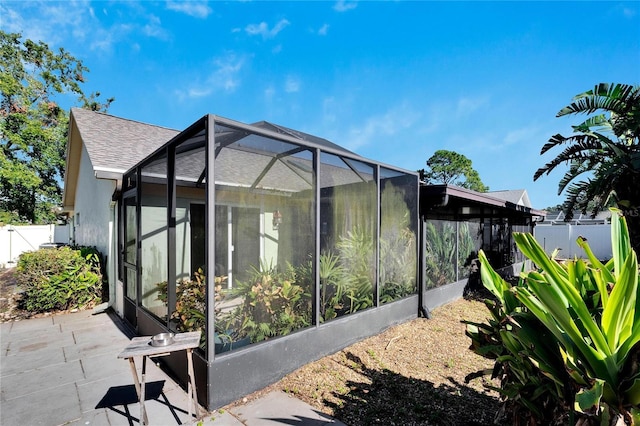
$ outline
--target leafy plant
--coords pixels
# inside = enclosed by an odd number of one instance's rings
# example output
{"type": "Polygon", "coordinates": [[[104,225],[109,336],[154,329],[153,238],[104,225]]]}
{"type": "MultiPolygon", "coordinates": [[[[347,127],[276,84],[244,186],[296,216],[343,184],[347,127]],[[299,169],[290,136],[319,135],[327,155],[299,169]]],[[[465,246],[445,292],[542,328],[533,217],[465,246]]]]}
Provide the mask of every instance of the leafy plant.
{"type": "Polygon", "coordinates": [[[540,154],[542,155],[557,148],[562,149],[557,156],[536,171],[533,177],[535,181],[544,175],[548,175],[559,166],[566,171],[558,183],[558,195],[566,190],[566,198],[562,207],[568,221],[573,217],[574,211],[589,212],[594,215],[608,206],[614,205],[626,212],[632,247],[637,251],[640,250],[640,218],[638,201],[640,197],[639,187],[637,183],[640,177],[640,86],[616,83],[599,83],[592,89],[575,96],[571,104],[561,109],[555,116],[559,117],[578,114],[591,114],[588,118],[577,125],[572,126],[573,132],[570,136],[554,135],[542,146],[540,154]]]}
{"type": "Polygon", "coordinates": [[[416,246],[415,235],[409,226],[410,222],[408,210],[399,199],[396,203],[404,207],[399,213],[382,220],[380,235],[380,259],[379,266],[380,298],[381,303],[386,303],[416,293],[416,246]]]}
{"type": "Polygon", "coordinates": [[[92,307],[101,300],[103,281],[101,258],[95,248],[80,247],[76,249],[68,247],[51,249],[41,249],[36,251],[23,253],[18,260],[16,278],[17,282],[24,291],[22,303],[25,309],[33,313],[57,310],[80,309],[92,307]]]}
{"type": "Polygon", "coordinates": [[[372,236],[362,229],[356,228],[352,231],[349,231],[346,236],[341,236],[336,248],[337,253],[326,252],[320,259],[322,294],[323,321],[373,306],[373,282],[376,270],[372,236]]]}
{"type": "Polygon", "coordinates": [[[426,235],[425,266],[425,274],[426,284],[429,288],[441,286],[455,281],[456,275],[455,251],[456,243],[455,244],[456,233],[451,223],[443,222],[437,228],[431,220],[426,225],[425,231],[426,235]]]}
{"type": "MultiPolygon", "coordinates": [[[[206,338],[204,331],[206,326],[206,277],[202,269],[198,269],[194,274],[193,279],[187,279],[179,281],[176,285],[176,305],[170,316],[170,320],[176,324],[176,329],[181,332],[199,331],[203,331],[201,339],[201,347],[205,348],[206,338]]],[[[225,276],[217,276],[214,278],[216,302],[224,297],[221,291],[222,285],[228,278],[225,276]]],[[[167,282],[166,281],[156,284],[158,288],[158,299],[162,301],[165,305],[168,303],[168,293],[167,282]]]]}
{"type": "MultiPolygon", "coordinates": [[[[462,321],[467,324],[466,335],[472,339],[471,349],[478,354],[489,359],[495,360],[494,369],[487,371],[483,371],[468,375],[467,380],[487,374],[499,381],[500,386],[487,385],[500,394],[503,404],[499,414],[505,422],[513,424],[562,424],[568,409],[563,398],[564,387],[568,379],[559,349],[549,337],[549,333],[543,330],[538,319],[519,303],[513,292],[513,285],[520,286],[524,285],[523,279],[511,284],[500,277],[493,269],[482,267],[483,282],[495,298],[484,300],[491,315],[487,323],[481,323],[462,321]]],[[[488,262],[485,254],[482,251],[478,254],[483,265],[488,262]]]]}
{"type": "MultiPolygon", "coordinates": [[[[578,238],[578,243],[586,252],[589,260],[575,259],[561,263],[549,257],[530,234],[514,233],[516,243],[525,256],[533,261],[541,269],[522,274],[520,285],[511,288],[492,269],[485,256],[481,255],[483,281],[486,287],[514,311],[520,311],[534,316],[538,322],[531,330],[533,334],[519,355],[529,357],[538,371],[564,387],[563,401],[572,415],[574,409],[580,414],[582,424],[635,424],[640,421],[640,309],[638,297],[638,266],[636,254],[631,248],[625,219],[613,208],[612,231],[613,258],[604,265],[592,253],[586,241],[578,238]],[[537,343],[550,342],[552,350],[560,352],[563,370],[549,368],[548,355],[537,352],[537,347],[530,345],[542,334],[537,343]]],[[[516,338],[517,334],[507,330],[500,334],[502,345],[516,338]]]]}
{"type": "Polygon", "coordinates": [[[247,282],[241,283],[229,291],[229,296],[240,296],[243,300],[243,304],[237,308],[234,314],[241,319],[242,328],[246,330],[252,342],[258,342],[269,338],[288,334],[298,329],[308,326],[311,322],[311,296],[301,285],[297,284],[298,274],[294,267],[289,264],[284,272],[278,272],[276,267],[261,261],[260,269],[253,268],[252,277],[247,282]]]}
{"type": "Polygon", "coordinates": [[[339,258],[331,252],[321,254],[319,263],[320,291],[321,296],[320,311],[321,321],[326,321],[336,317],[343,307],[342,301],[344,296],[345,288],[343,284],[345,281],[345,272],[339,262],[339,258]]]}

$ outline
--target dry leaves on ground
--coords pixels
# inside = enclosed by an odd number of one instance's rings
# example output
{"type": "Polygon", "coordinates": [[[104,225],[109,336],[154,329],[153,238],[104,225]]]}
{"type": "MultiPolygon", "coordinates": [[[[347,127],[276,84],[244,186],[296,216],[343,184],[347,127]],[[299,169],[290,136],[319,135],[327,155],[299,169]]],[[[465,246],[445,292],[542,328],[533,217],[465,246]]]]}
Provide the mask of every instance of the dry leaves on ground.
{"type": "Polygon", "coordinates": [[[462,299],[433,310],[431,319],[419,318],[391,328],[380,334],[362,341],[292,372],[280,381],[255,395],[276,389],[291,393],[319,410],[351,426],[382,424],[387,425],[491,425],[499,408],[499,400],[496,392],[490,391],[484,386],[487,382],[482,377],[465,384],[465,378],[468,374],[493,367],[493,362],[477,355],[469,349],[470,339],[464,335],[465,327],[461,319],[482,322],[490,315],[483,302],[462,299]]]}

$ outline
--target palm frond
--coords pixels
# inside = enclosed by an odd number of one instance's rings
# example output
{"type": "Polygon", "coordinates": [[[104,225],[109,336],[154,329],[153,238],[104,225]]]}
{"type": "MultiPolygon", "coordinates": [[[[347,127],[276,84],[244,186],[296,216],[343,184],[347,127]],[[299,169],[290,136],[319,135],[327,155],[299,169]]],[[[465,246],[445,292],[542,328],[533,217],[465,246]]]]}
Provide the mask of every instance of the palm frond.
{"type": "Polygon", "coordinates": [[[601,131],[612,130],[612,125],[610,120],[605,114],[601,114],[589,118],[582,123],[576,126],[572,126],[574,132],[590,132],[596,129],[601,131]]]}
{"type": "Polygon", "coordinates": [[[556,116],[558,117],[570,114],[576,114],[581,113],[590,114],[600,109],[611,112],[622,113],[626,112],[629,102],[633,100],[639,90],[638,86],[634,86],[625,84],[616,84],[600,83],[593,89],[576,96],[573,103],[561,109],[556,116]]]}

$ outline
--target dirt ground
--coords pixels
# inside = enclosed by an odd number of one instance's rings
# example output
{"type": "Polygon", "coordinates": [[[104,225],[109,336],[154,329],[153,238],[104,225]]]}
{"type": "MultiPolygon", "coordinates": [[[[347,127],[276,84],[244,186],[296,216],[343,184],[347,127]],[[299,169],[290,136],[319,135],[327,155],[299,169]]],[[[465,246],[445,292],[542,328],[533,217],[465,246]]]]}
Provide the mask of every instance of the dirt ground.
{"type": "MultiPolygon", "coordinates": [[[[465,334],[465,326],[461,320],[484,321],[489,315],[484,303],[476,299],[461,299],[433,310],[431,319],[420,318],[390,328],[382,333],[352,345],[336,353],[306,365],[286,376],[280,381],[233,404],[238,405],[248,402],[263,394],[277,389],[290,393],[321,411],[351,426],[378,425],[492,425],[500,404],[497,393],[486,388],[490,382],[483,378],[476,378],[466,383],[465,378],[468,374],[492,368],[494,363],[477,355],[469,350],[470,340],[465,334]]],[[[20,291],[13,277],[13,269],[0,271],[0,322],[22,320],[32,316],[19,308],[20,291]]]]}
{"type": "Polygon", "coordinates": [[[20,319],[25,317],[26,313],[21,312],[18,308],[18,302],[21,296],[15,282],[14,275],[15,268],[11,268],[7,269],[0,269],[0,322],[3,322],[20,319]]]}
{"type": "Polygon", "coordinates": [[[484,321],[489,315],[483,302],[462,299],[432,311],[432,319],[420,318],[391,328],[380,334],[357,343],[341,351],[300,368],[273,385],[246,398],[241,403],[247,402],[264,393],[277,389],[290,393],[321,411],[335,417],[350,426],[379,425],[492,425],[500,404],[497,393],[486,388],[487,379],[478,378],[466,383],[465,378],[468,374],[492,368],[494,363],[477,355],[468,349],[471,340],[464,335],[465,327],[460,320],[484,321]]]}

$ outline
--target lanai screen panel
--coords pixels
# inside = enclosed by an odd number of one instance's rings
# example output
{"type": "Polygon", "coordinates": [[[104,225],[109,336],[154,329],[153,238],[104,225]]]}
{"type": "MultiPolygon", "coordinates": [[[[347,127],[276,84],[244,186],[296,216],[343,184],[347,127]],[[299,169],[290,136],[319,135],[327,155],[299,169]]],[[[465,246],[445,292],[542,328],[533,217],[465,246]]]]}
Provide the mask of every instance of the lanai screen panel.
{"type": "Polygon", "coordinates": [[[320,244],[321,256],[319,260],[320,282],[320,321],[326,321],[374,306],[375,300],[375,284],[377,280],[376,248],[377,244],[377,186],[374,165],[323,152],[320,159],[321,202],[320,211],[320,244]]]}
{"type": "Polygon", "coordinates": [[[304,146],[217,124],[215,128],[215,259],[216,292],[215,301],[215,353],[232,350],[244,345],[288,334],[312,324],[312,305],[314,284],[313,267],[315,247],[315,174],[313,168],[314,150],[304,146]]]}
{"type": "Polygon", "coordinates": [[[168,230],[167,223],[167,159],[166,152],[162,151],[152,160],[141,168],[142,182],[140,190],[140,240],[141,260],[140,277],[141,281],[140,286],[141,291],[140,300],[141,305],[152,314],[166,321],[167,315],[167,307],[158,296],[168,281],[168,243],[167,234],[168,230]]]}
{"type": "Polygon", "coordinates": [[[380,302],[387,303],[417,293],[417,287],[418,256],[417,248],[417,237],[418,233],[417,194],[416,176],[385,168],[380,168],[380,246],[379,264],[380,302]]]}

